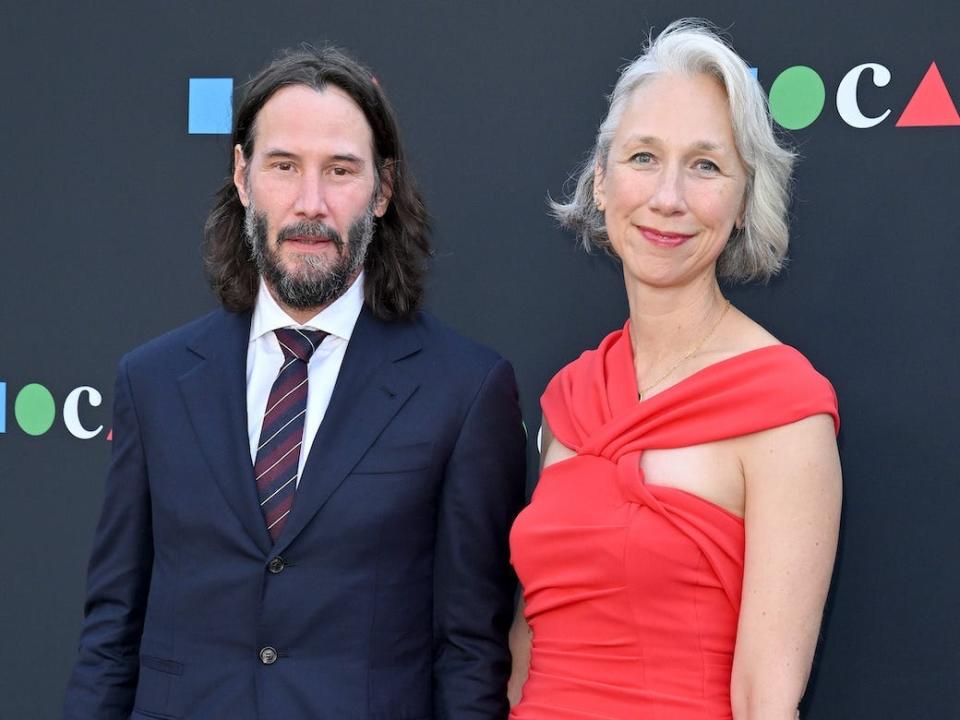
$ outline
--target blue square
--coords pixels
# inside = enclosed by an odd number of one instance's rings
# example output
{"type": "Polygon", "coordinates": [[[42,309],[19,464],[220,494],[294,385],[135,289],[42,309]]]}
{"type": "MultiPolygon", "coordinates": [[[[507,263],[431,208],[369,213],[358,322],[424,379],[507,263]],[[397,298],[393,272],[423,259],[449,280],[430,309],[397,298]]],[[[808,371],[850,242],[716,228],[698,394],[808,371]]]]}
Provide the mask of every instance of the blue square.
{"type": "Polygon", "coordinates": [[[189,78],[188,118],[188,134],[230,134],[232,125],[232,104],[233,78],[189,78]]]}
{"type": "Polygon", "coordinates": [[[752,76],[756,79],[758,79],[758,68],[754,67],[749,67],[748,69],[752,76]]]}

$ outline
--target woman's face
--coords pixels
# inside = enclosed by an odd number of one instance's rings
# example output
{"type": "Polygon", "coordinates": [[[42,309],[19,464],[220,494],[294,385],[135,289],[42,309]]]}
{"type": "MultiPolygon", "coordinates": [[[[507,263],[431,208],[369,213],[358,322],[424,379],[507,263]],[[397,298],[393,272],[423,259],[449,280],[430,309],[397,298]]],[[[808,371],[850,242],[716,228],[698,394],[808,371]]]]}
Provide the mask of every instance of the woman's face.
{"type": "Polygon", "coordinates": [[[633,280],[659,287],[679,286],[716,273],[716,261],[736,225],[742,224],[747,174],[735,145],[726,93],[717,80],[705,75],[666,74],[652,77],[633,92],[614,136],[605,168],[596,167],[595,182],[596,199],[605,212],[607,232],[613,248],[623,263],[628,284],[633,280]]]}

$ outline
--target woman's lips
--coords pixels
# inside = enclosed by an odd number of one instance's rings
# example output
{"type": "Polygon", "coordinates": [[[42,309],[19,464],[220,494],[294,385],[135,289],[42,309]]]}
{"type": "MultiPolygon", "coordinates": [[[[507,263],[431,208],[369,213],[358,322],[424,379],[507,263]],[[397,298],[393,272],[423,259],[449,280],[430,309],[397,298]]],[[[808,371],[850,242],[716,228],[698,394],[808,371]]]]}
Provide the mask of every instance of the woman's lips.
{"type": "Polygon", "coordinates": [[[657,246],[670,248],[679,246],[694,236],[692,234],[686,234],[664,231],[644,226],[637,226],[642,235],[649,241],[657,246]]]}

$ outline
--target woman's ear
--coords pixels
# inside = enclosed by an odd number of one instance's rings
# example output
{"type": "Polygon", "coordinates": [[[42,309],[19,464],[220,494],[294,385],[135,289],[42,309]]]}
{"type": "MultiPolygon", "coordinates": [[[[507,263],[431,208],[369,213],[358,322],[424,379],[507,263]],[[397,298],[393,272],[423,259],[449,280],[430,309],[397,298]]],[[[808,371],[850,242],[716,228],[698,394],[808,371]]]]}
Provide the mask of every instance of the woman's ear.
{"type": "Polygon", "coordinates": [[[594,167],[594,175],[593,188],[594,202],[597,208],[600,212],[604,212],[605,206],[604,172],[598,160],[594,167]]]}

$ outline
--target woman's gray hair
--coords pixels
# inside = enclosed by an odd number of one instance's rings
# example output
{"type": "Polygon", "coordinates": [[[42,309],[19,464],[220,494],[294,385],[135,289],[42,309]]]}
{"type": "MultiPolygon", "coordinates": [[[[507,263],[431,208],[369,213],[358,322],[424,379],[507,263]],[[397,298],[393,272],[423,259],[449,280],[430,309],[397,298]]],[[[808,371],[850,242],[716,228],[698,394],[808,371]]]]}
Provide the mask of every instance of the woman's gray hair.
{"type": "Polygon", "coordinates": [[[643,53],[623,70],[611,95],[607,116],[600,125],[593,151],[581,170],[573,196],[566,203],[550,202],[552,211],[563,225],[577,232],[586,250],[597,247],[612,253],[603,215],[594,201],[594,167],[605,168],[613,137],[630,98],[635,90],[651,77],[666,73],[703,74],[716,78],[725,90],[729,105],[733,134],[739,155],[747,171],[743,228],[734,231],[718,260],[718,277],[733,281],[767,280],[779,272],[785,261],[789,236],[787,218],[788,188],[795,154],[777,142],[764,91],[742,58],[724,42],[710,25],[700,20],[684,19],[673,22],[658,36],[649,42],[643,53]]]}

